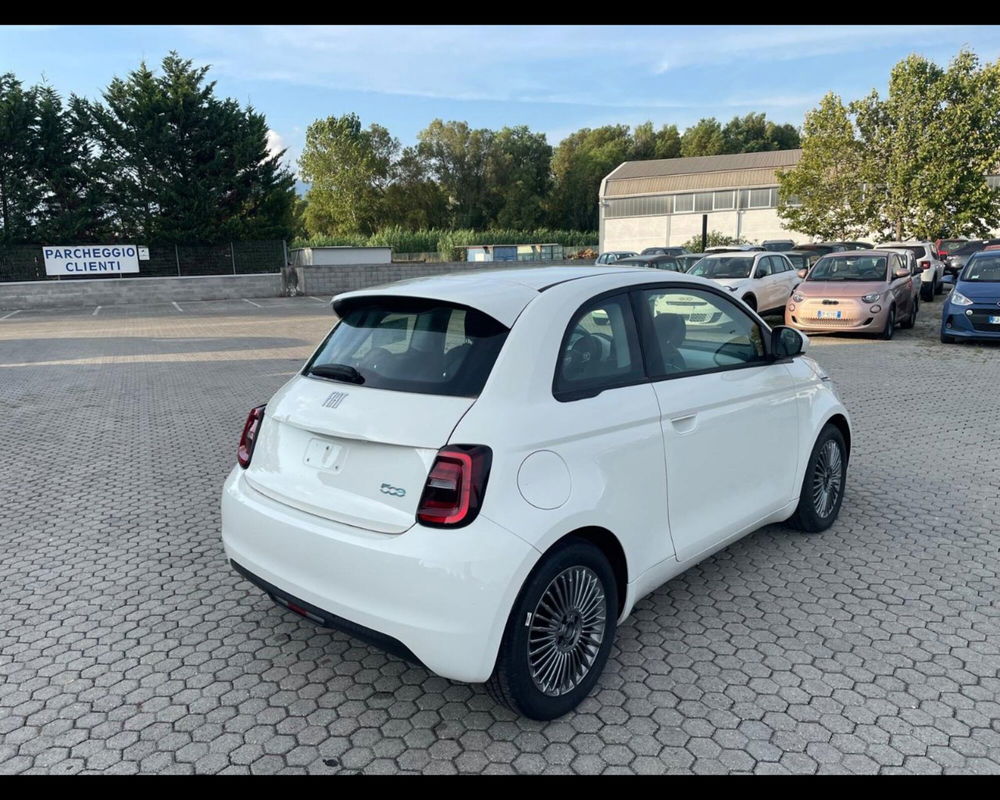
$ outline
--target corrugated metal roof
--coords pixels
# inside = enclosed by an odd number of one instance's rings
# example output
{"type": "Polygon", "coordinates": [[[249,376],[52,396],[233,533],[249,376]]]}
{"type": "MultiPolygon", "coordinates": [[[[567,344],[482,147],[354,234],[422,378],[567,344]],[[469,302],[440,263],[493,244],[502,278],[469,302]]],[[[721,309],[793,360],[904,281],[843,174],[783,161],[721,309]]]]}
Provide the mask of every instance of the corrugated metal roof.
{"type": "Polygon", "coordinates": [[[800,149],[738,154],[668,159],[633,161],[623,163],[607,176],[608,180],[659,177],[673,175],[752,169],[790,167],[798,163],[802,153],[800,149]]]}
{"type": "Polygon", "coordinates": [[[777,185],[776,169],[762,168],[672,175],[652,177],[641,177],[619,180],[609,180],[606,185],[605,197],[609,198],[616,197],[693,191],[772,186],[777,185]]]}

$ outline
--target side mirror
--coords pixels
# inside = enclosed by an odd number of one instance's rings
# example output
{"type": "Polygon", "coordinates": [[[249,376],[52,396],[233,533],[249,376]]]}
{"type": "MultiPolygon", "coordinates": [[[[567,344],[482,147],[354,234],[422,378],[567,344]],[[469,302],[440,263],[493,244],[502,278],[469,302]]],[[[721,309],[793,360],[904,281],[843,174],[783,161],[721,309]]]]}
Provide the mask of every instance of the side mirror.
{"type": "Polygon", "coordinates": [[[805,279],[808,273],[808,269],[806,268],[802,268],[797,271],[797,274],[799,278],[805,279]]]}
{"type": "Polygon", "coordinates": [[[771,355],[776,359],[793,358],[804,353],[807,348],[809,340],[804,334],[793,328],[786,326],[778,326],[773,329],[771,335],[771,355]]]}
{"type": "Polygon", "coordinates": [[[897,279],[909,277],[911,274],[910,270],[906,268],[899,268],[894,271],[894,277],[897,279]]]}

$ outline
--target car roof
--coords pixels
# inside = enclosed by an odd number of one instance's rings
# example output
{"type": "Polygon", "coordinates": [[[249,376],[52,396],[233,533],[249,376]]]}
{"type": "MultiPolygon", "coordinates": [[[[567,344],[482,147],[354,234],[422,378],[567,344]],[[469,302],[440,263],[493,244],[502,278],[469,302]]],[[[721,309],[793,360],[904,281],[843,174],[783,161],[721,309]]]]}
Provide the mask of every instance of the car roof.
{"type": "Polygon", "coordinates": [[[832,258],[841,257],[847,257],[870,256],[885,255],[896,252],[893,248],[881,247],[864,250],[854,250],[830,253],[823,256],[832,258]]]}
{"type": "Polygon", "coordinates": [[[755,250],[734,250],[730,251],[712,251],[701,254],[706,258],[713,258],[738,256],[747,257],[771,255],[771,251],[755,250]]]}
{"type": "MultiPolygon", "coordinates": [[[[622,286],[649,280],[650,271],[647,267],[587,266],[513,267],[458,272],[407,279],[374,287],[346,292],[335,296],[331,302],[335,311],[339,314],[344,302],[358,298],[397,296],[437,300],[470,307],[484,312],[507,327],[511,326],[525,307],[542,292],[563,283],[595,277],[619,274],[634,279],[623,281],[622,286]]],[[[670,272],[670,280],[688,281],[701,284],[701,279],[678,272],[670,272]]]]}

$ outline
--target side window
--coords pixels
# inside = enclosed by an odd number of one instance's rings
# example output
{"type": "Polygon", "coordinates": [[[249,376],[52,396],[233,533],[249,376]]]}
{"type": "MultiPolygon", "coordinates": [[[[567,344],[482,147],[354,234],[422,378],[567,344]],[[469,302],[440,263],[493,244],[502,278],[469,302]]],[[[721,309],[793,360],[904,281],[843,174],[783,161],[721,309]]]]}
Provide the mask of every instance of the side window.
{"type": "Polygon", "coordinates": [[[561,401],[593,396],[604,390],[636,382],[644,379],[644,371],[638,345],[638,336],[628,295],[617,295],[592,301],[584,305],[573,317],[564,335],[553,385],[554,396],[561,401]]]}
{"type": "Polygon", "coordinates": [[[760,326],[731,300],[701,289],[667,288],[642,290],[640,294],[645,315],[642,325],[644,346],[646,351],[651,375],[658,378],[725,368],[731,368],[767,362],[763,331],[760,326]]]}
{"type": "Polygon", "coordinates": [[[758,278],[769,276],[772,274],[771,257],[765,257],[760,259],[757,267],[756,276],[758,278]]]}

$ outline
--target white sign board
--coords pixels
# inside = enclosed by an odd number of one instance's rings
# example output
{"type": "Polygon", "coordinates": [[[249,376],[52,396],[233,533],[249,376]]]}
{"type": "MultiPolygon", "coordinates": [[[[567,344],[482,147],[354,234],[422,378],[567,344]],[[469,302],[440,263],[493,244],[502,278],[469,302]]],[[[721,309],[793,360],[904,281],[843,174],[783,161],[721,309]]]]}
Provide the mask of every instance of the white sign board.
{"type": "Polygon", "coordinates": [[[139,260],[150,260],[149,251],[148,247],[140,246],[138,248],[138,256],[139,260]]]}
{"type": "Polygon", "coordinates": [[[67,246],[43,246],[43,252],[46,274],[52,276],[72,276],[114,273],[139,273],[138,248],[133,245],[89,245],[67,246]]]}

